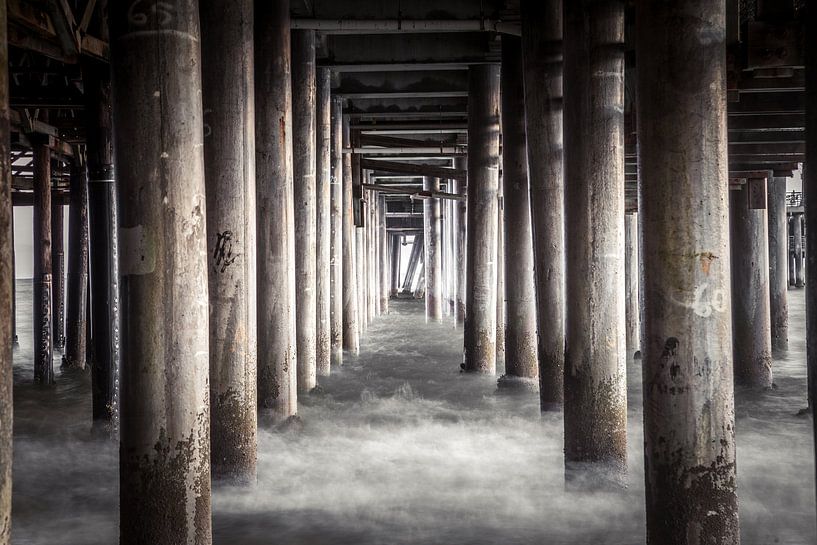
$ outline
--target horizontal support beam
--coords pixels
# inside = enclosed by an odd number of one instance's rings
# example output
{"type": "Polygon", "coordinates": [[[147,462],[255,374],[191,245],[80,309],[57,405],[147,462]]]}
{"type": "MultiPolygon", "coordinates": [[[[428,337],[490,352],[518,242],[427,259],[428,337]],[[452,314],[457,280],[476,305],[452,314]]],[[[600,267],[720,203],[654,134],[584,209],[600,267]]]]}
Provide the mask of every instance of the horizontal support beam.
{"type": "Polygon", "coordinates": [[[442,157],[457,156],[466,155],[467,152],[465,146],[455,145],[445,145],[436,147],[428,146],[405,147],[399,148],[386,148],[362,147],[344,148],[342,153],[346,154],[350,153],[364,155],[394,155],[431,154],[442,157]]]}
{"type": "Polygon", "coordinates": [[[466,177],[466,171],[462,170],[444,167],[427,165],[423,165],[376,160],[363,158],[361,161],[361,168],[370,170],[402,174],[437,177],[438,178],[464,180],[466,177]]]}
{"type": "Polygon", "coordinates": [[[482,19],[466,20],[462,19],[438,20],[425,19],[421,20],[401,19],[316,19],[299,18],[291,20],[291,29],[315,30],[327,35],[350,34],[402,34],[435,33],[480,32],[494,32],[521,36],[521,24],[505,22],[500,20],[482,19]]]}
{"type": "Polygon", "coordinates": [[[468,94],[467,91],[452,91],[440,90],[438,91],[415,91],[393,92],[372,92],[344,93],[342,92],[336,93],[337,96],[349,100],[384,99],[389,100],[408,99],[431,98],[467,98],[468,94]]]}
{"type": "MultiPolygon", "coordinates": [[[[438,191],[423,190],[417,191],[411,189],[392,186],[384,186],[376,184],[362,184],[363,189],[376,192],[392,194],[399,194],[406,195],[413,199],[424,200],[436,198],[443,199],[464,201],[467,197],[463,194],[457,194],[438,191]]],[[[419,214],[408,214],[406,215],[414,216],[419,214]]]]}

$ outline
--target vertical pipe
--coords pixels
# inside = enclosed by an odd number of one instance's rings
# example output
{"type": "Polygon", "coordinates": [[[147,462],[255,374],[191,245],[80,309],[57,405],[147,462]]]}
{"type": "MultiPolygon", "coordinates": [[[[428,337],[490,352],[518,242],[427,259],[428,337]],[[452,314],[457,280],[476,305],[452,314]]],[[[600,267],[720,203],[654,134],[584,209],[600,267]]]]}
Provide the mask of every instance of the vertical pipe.
{"type": "Polygon", "coordinates": [[[34,313],[33,339],[34,343],[34,383],[47,385],[54,383],[52,329],[52,299],[51,202],[51,177],[50,150],[43,140],[34,143],[33,158],[34,179],[33,177],[34,201],[33,211],[34,271],[33,291],[34,313]]]}
{"type": "Polygon", "coordinates": [[[740,190],[730,191],[730,243],[732,270],[732,300],[733,354],[735,383],[748,387],[767,388],[772,387],[772,373],[769,282],[767,217],[765,210],[750,209],[748,191],[743,185],[740,190]]]}
{"type": "MultiPolygon", "coordinates": [[[[424,234],[425,248],[424,259],[425,298],[426,322],[440,322],[442,318],[442,273],[440,200],[436,198],[430,198],[423,201],[424,234]]],[[[440,178],[423,177],[423,190],[440,192],[440,178]]]]}
{"type": "Polygon", "coordinates": [[[786,350],[788,346],[788,315],[787,292],[787,245],[788,241],[786,215],[786,177],[769,179],[767,189],[768,223],[769,283],[770,297],[771,337],[773,351],[779,351],[786,350]]]}
{"type": "MultiPolygon", "coordinates": [[[[88,194],[90,302],[89,306],[91,335],[89,346],[92,357],[92,415],[94,429],[96,433],[115,435],[118,428],[120,348],[120,299],[118,193],[115,176],[112,110],[111,73],[109,64],[85,58],[82,65],[82,72],[85,104],[88,180],[88,194]]],[[[107,20],[102,16],[94,33],[104,40],[108,39],[107,20]]],[[[103,14],[107,11],[107,2],[103,0],[98,7],[103,14]]]]}
{"type": "Polygon", "coordinates": [[[257,254],[258,258],[257,289],[258,359],[258,403],[262,418],[275,422],[294,416],[297,411],[297,389],[295,321],[294,191],[292,165],[292,111],[290,57],[291,50],[289,4],[282,0],[270,2],[256,2],[255,7],[255,29],[265,29],[254,33],[255,64],[256,136],[257,254]],[[274,283],[265,279],[277,279],[274,283]]]}
{"type": "Polygon", "coordinates": [[[88,257],[89,253],[88,238],[88,190],[87,167],[84,157],[81,157],[79,151],[75,149],[75,159],[72,165],[70,182],[71,202],[69,209],[69,250],[66,328],[66,346],[64,358],[64,364],[67,368],[84,369],[86,365],[87,342],[86,333],[87,327],[88,275],[88,257]]]}
{"type": "MultiPolygon", "coordinates": [[[[467,269],[467,197],[455,202],[456,228],[456,246],[457,254],[455,259],[456,263],[456,282],[457,286],[455,306],[455,322],[458,327],[463,326],[465,322],[467,291],[466,273],[467,269]]],[[[457,194],[466,197],[467,191],[467,182],[464,178],[456,182],[455,189],[457,194]]],[[[460,157],[455,159],[455,167],[462,170],[466,169],[467,163],[465,158],[460,157]]]]}
{"type": "MultiPolygon", "coordinates": [[[[354,222],[353,199],[353,174],[351,154],[341,154],[343,163],[342,183],[342,272],[343,312],[342,316],[343,324],[342,340],[344,349],[356,355],[359,351],[359,313],[357,244],[359,240],[354,222]]],[[[348,117],[342,117],[342,148],[349,147],[351,143],[349,121],[348,117]]],[[[342,110],[339,104],[338,109],[342,110]]]]}
{"type": "MultiPolygon", "coordinates": [[[[503,180],[504,228],[505,242],[503,259],[506,277],[505,288],[507,328],[505,338],[505,374],[511,377],[538,378],[536,314],[536,297],[534,279],[534,261],[531,216],[524,100],[521,40],[517,37],[505,34],[502,38],[502,80],[501,85],[503,145],[503,180]]],[[[505,381],[506,385],[514,381],[505,381]]]]}
{"type": "Polygon", "coordinates": [[[342,364],[343,334],[343,226],[342,220],[343,202],[343,169],[342,136],[343,131],[342,118],[342,105],[340,97],[331,97],[331,104],[331,141],[330,218],[330,342],[332,353],[332,362],[338,365],[342,364]]]}
{"type": "Polygon", "coordinates": [[[390,263],[391,271],[390,279],[391,283],[390,288],[390,296],[392,297],[396,296],[399,290],[399,285],[401,265],[400,261],[401,249],[400,235],[390,235],[391,253],[390,263]]]}
{"type": "Polygon", "coordinates": [[[115,140],[124,144],[117,149],[121,211],[120,228],[123,320],[122,337],[122,388],[120,456],[120,544],[177,543],[204,545],[211,544],[209,366],[206,214],[203,145],[203,126],[199,12],[198,0],[177,1],[160,13],[150,10],[148,3],[110,3],[115,140]]]}
{"type": "Polygon", "coordinates": [[[386,213],[386,203],[385,196],[381,194],[379,208],[380,212],[379,217],[379,232],[380,254],[379,266],[380,266],[379,276],[380,282],[380,308],[382,314],[388,314],[389,310],[390,282],[389,276],[390,264],[390,247],[389,243],[390,239],[387,232],[386,213]]]}
{"type": "Polygon", "coordinates": [[[640,269],[638,235],[638,217],[637,212],[625,215],[625,267],[626,341],[626,345],[628,357],[638,357],[641,343],[640,334],[640,309],[639,286],[639,273],[640,269]]]}
{"type": "Polygon", "coordinates": [[[331,72],[329,68],[322,67],[317,70],[316,84],[316,242],[316,371],[318,376],[328,376],[330,372],[332,351],[331,346],[330,302],[331,252],[331,159],[331,72]]]}
{"type": "Polygon", "coordinates": [[[468,139],[469,144],[468,165],[467,217],[466,308],[464,335],[464,370],[492,374],[496,372],[496,352],[497,282],[496,259],[497,255],[499,164],[500,71],[498,65],[477,65],[469,67],[468,139]]]}
{"type": "Polygon", "coordinates": [[[309,393],[316,385],[316,337],[317,329],[316,308],[317,304],[316,287],[316,125],[315,36],[314,30],[294,30],[292,34],[293,142],[292,140],[294,162],[293,167],[294,189],[296,306],[297,371],[299,392],[309,393]]]}
{"type": "Polygon", "coordinates": [[[564,396],[565,299],[564,282],[564,203],[562,105],[562,0],[521,0],[526,119],[535,263],[535,276],[537,299],[538,352],[539,364],[540,402],[542,410],[561,409],[564,396]]]}
{"type": "Polygon", "coordinates": [[[65,266],[64,243],[64,205],[52,196],[51,201],[51,252],[52,274],[52,311],[53,315],[52,332],[54,349],[62,351],[65,345],[65,266]]]}
{"type": "Polygon", "coordinates": [[[566,477],[571,484],[594,486],[619,485],[626,479],[626,370],[624,336],[624,150],[624,3],[618,0],[578,0],[564,4],[564,109],[565,224],[571,226],[566,254],[566,328],[564,417],[566,477]]]}
{"type": "Polygon", "coordinates": [[[204,129],[204,169],[206,188],[209,311],[211,439],[212,479],[240,484],[255,484],[257,459],[257,398],[256,211],[253,5],[251,0],[201,0],[203,108],[207,114],[204,129]]]}
{"type": "Polygon", "coordinates": [[[795,213],[793,216],[793,230],[794,246],[795,268],[795,287],[802,288],[805,286],[805,265],[803,239],[804,213],[795,213]]]}
{"type": "Polygon", "coordinates": [[[12,461],[12,386],[13,382],[12,363],[12,343],[6,342],[14,336],[14,263],[13,220],[11,190],[9,112],[8,56],[7,25],[7,4],[5,0],[0,0],[0,30],[3,34],[0,38],[0,339],[4,339],[0,344],[0,545],[10,545],[11,537],[12,461]]]}
{"type": "Polygon", "coordinates": [[[739,544],[736,480],[730,301],[730,257],[729,253],[725,3],[702,0],[659,2],[641,0],[637,4],[638,107],[640,217],[642,255],[651,257],[645,260],[641,297],[644,303],[643,392],[647,543],[654,545],[685,545],[693,543],[739,544]]]}

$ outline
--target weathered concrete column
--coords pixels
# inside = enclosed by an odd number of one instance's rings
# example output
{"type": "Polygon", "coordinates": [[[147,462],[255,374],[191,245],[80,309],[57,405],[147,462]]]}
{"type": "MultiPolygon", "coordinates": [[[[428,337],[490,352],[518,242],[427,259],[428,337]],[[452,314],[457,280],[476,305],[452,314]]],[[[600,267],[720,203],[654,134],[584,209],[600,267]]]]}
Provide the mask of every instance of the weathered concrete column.
{"type": "Polygon", "coordinates": [[[211,436],[211,463],[213,480],[251,484],[256,482],[257,444],[257,400],[256,211],[253,0],[201,0],[202,43],[203,107],[207,115],[204,136],[204,148],[207,212],[207,246],[208,250],[211,436]]]}
{"type": "Polygon", "coordinates": [[[342,103],[340,97],[331,97],[331,168],[330,191],[330,345],[332,353],[332,362],[338,365],[342,364],[343,337],[343,215],[343,165],[342,142],[343,127],[342,120],[342,103]]]}
{"type": "Polygon", "coordinates": [[[506,361],[505,355],[506,349],[505,343],[506,333],[506,295],[504,254],[505,256],[504,207],[503,195],[504,191],[504,178],[502,162],[502,157],[500,154],[500,168],[499,185],[497,195],[497,227],[495,264],[496,276],[496,365],[504,368],[506,361]]]}
{"type": "MultiPolygon", "coordinates": [[[[359,320],[359,310],[357,245],[359,239],[354,222],[353,199],[353,171],[351,154],[342,154],[343,167],[342,194],[342,269],[343,314],[342,316],[343,326],[342,340],[344,349],[356,355],[359,351],[359,324],[363,320],[359,320]]],[[[342,118],[342,145],[345,149],[351,145],[349,118],[342,118]]]]}
{"type": "Polygon", "coordinates": [[[62,351],[65,344],[65,266],[64,243],[64,207],[52,197],[51,218],[51,247],[52,279],[52,310],[53,316],[52,333],[54,346],[56,350],[62,351]]]}
{"type": "MultiPolygon", "coordinates": [[[[806,339],[817,339],[817,289],[814,289],[817,284],[817,236],[813,235],[817,230],[817,138],[808,138],[806,142],[806,152],[803,176],[803,203],[807,221],[807,229],[812,235],[807,238],[808,280],[809,288],[806,292],[806,339]]],[[[808,134],[817,134],[817,42],[810,39],[805,41],[805,79],[806,115],[805,128],[808,134]]],[[[810,343],[811,348],[807,347],[806,359],[808,374],[808,398],[811,411],[813,435],[817,441],[817,403],[813,402],[817,397],[817,352],[813,343],[810,343]]],[[[810,3],[806,11],[805,32],[811,36],[817,35],[817,12],[810,3]]],[[[815,462],[817,462],[817,451],[815,451],[815,462]]]]}
{"type": "MultiPolygon", "coordinates": [[[[120,293],[118,193],[115,174],[110,65],[86,59],[82,66],[85,101],[88,178],[88,210],[89,232],[90,313],[92,368],[92,408],[93,428],[96,433],[116,437],[119,418],[119,409],[121,313],[120,293]]],[[[105,40],[109,34],[103,20],[98,35],[105,40]]]]}
{"type": "MultiPolygon", "coordinates": [[[[442,280],[441,229],[441,213],[440,200],[436,198],[423,200],[424,238],[425,243],[424,248],[425,308],[426,321],[440,322],[442,318],[442,280]]],[[[428,191],[440,191],[440,178],[423,177],[423,190],[428,191]]]]}
{"type": "MultiPolygon", "coordinates": [[[[366,266],[367,254],[366,231],[366,227],[355,227],[355,232],[356,238],[355,242],[356,256],[356,270],[358,290],[358,307],[360,310],[360,330],[361,336],[365,334],[368,328],[368,321],[367,286],[367,277],[366,266]]],[[[364,204],[364,211],[366,207],[364,204]]]]}
{"type": "Polygon", "coordinates": [[[256,167],[258,279],[279,279],[274,282],[260,281],[257,288],[258,358],[258,393],[259,417],[273,422],[287,419],[297,413],[297,391],[295,317],[294,195],[292,167],[292,113],[290,55],[291,50],[289,4],[283,1],[256,3],[255,29],[266,29],[255,33],[256,167]]]}
{"type": "MultiPolygon", "coordinates": [[[[14,250],[14,242],[15,238],[14,231],[14,213],[12,204],[11,210],[10,229],[10,237],[12,279],[11,284],[12,289],[11,310],[12,344],[14,351],[19,347],[19,339],[17,334],[16,309],[16,256],[14,250]]],[[[0,54],[2,54],[2,49],[5,45],[0,45],[0,54]]],[[[0,103],[0,108],[4,107],[0,103]]],[[[0,5],[0,9],[4,8],[0,5]]],[[[0,4],[3,2],[0,0],[0,4]]]]}
{"type": "Polygon", "coordinates": [[[725,3],[702,0],[659,2],[644,0],[637,3],[638,98],[641,246],[645,258],[642,291],[644,305],[643,388],[647,544],[656,545],[687,545],[691,543],[739,544],[737,511],[731,333],[726,101],[725,3]]]}
{"type": "Polygon", "coordinates": [[[796,283],[796,262],[793,242],[794,216],[793,214],[787,214],[787,233],[788,251],[787,255],[788,259],[788,285],[794,287],[796,283]]]}
{"type": "Polygon", "coordinates": [[[624,338],[624,187],[624,4],[615,0],[577,0],[564,5],[564,110],[565,224],[571,226],[566,255],[566,334],[564,400],[564,417],[566,476],[569,483],[591,487],[621,484],[626,478],[627,460],[626,437],[626,368],[624,338]]]}
{"type": "Polygon", "coordinates": [[[768,236],[766,211],[749,208],[748,189],[744,186],[739,190],[730,191],[730,240],[732,272],[732,322],[735,383],[752,388],[770,388],[772,384],[772,373],[768,252],[768,236]]]}
{"type": "Polygon", "coordinates": [[[401,254],[401,244],[400,235],[390,235],[390,242],[391,246],[390,250],[391,254],[390,261],[390,296],[396,296],[399,290],[400,284],[400,278],[401,262],[400,258],[401,254]]]}
{"type": "Polygon", "coordinates": [[[129,143],[117,148],[121,213],[120,228],[123,320],[122,341],[122,388],[120,452],[120,544],[177,543],[204,545],[211,544],[209,366],[206,212],[205,195],[199,9],[198,0],[176,1],[161,17],[146,3],[110,3],[115,140],[129,143]]]}
{"type": "Polygon", "coordinates": [[[505,374],[510,377],[538,378],[536,307],[536,297],[534,281],[534,263],[528,171],[521,42],[520,38],[505,34],[502,38],[502,79],[501,86],[502,102],[504,231],[506,237],[503,257],[506,277],[505,290],[507,327],[505,338],[505,374]]]}
{"type": "Polygon", "coordinates": [[[768,231],[769,279],[771,330],[772,350],[786,350],[788,346],[788,324],[787,279],[788,239],[786,213],[786,178],[782,177],[767,180],[768,231]]]}
{"type": "Polygon", "coordinates": [[[84,157],[79,158],[79,152],[75,150],[75,160],[72,165],[70,181],[71,201],[69,212],[69,256],[67,286],[66,343],[63,365],[68,368],[84,369],[86,365],[87,345],[87,309],[88,295],[88,257],[89,253],[88,238],[88,190],[87,167],[84,157]]]}
{"type": "MultiPolygon", "coordinates": [[[[455,202],[456,228],[456,277],[457,289],[455,297],[455,320],[456,326],[463,326],[465,321],[467,292],[466,271],[467,257],[467,198],[455,202]]],[[[455,184],[455,192],[459,195],[467,196],[467,184],[465,180],[458,180],[455,184]]],[[[467,166],[467,159],[459,156],[455,161],[455,168],[465,170],[467,166]]]]}
{"type": "MultiPolygon", "coordinates": [[[[375,317],[378,313],[377,305],[379,301],[377,293],[378,286],[377,281],[377,246],[376,237],[377,231],[376,227],[377,221],[377,194],[371,191],[368,196],[367,215],[365,224],[366,232],[366,277],[367,287],[366,292],[367,312],[368,322],[372,323],[375,317]]],[[[368,172],[365,176],[366,183],[370,183],[368,172]]]]}
{"type": "Polygon", "coordinates": [[[805,286],[805,265],[803,241],[803,235],[804,215],[800,213],[795,213],[792,217],[792,234],[794,241],[795,287],[802,288],[805,286]]]}
{"type": "Polygon", "coordinates": [[[293,166],[294,188],[296,304],[296,327],[298,390],[305,393],[311,391],[316,385],[317,330],[316,259],[316,98],[315,63],[315,32],[311,30],[294,30],[292,34],[293,144],[294,162],[293,166]]]}
{"type": "Polygon", "coordinates": [[[464,370],[492,374],[496,371],[496,330],[497,284],[496,263],[497,253],[499,166],[500,69],[498,65],[476,65],[469,68],[468,138],[469,145],[468,166],[467,216],[466,311],[464,334],[464,370]]]}
{"type": "MultiPolygon", "coordinates": [[[[447,201],[448,209],[448,227],[447,232],[449,244],[448,279],[449,277],[449,291],[447,304],[448,308],[448,312],[456,324],[456,297],[458,289],[457,283],[458,277],[457,264],[458,246],[457,248],[458,236],[458,213],[457,215],[458,202],[454,200],[447,201]]],[[[449,181],[449,191],[456,194],[457,181],[453,179],[449,181]]]]}
{"type": "Polygon", "coordinates": [[[379,291],[380,301],[379,305],[382,314],[389,314],[390,280],[389,272],[390,270],[390,247],[389,243],[390,239],[387,232],[386,213],[386,204],[385,195],[381,195],[379,205],[379,253],[380,257],[379,262],[379,275],[380,287],[379,291]]]}
{"type": "Polygon", "coordinates": [[[331,253],[331,160],[331,72],[329,68],[321,67],[316,73],[316,238],[316,371],[318,376],[326,376],[330,374],[332,352],[331,347],[330,301],[331,253]]]}
{"type": "MultiPolygon", "coordinates": [[[[371,307],[372,314],[372,318],[380,315],[380,302],[379,291],[380,287],[379,276],[380,247],[379,240],[379,194],[373,191],[370,196],[371,204],[368,226],[369,254],[369,303],[371,307]]],[[[366,182],[371,183],[370,179],[366,182]]]]}
{"type": "Polygon", "coordinates": [[[34,276],[33,285],[34,325],[33,330],[34,352],[34,383],[47,385],[54,383],[52,320],[53,305],[52,292],[52,258],[51,243],[52,219],[50,150],[44,141],[34,143],[33,156],[34,175],[33,179],[34,199],[33,210],[34,276]]]}
{"type": "Polygon", "coordinates": [[[563,403],[565,328],[564,255],[564,201],[562,107],[562,0],[521,0],[523,53],[525,76],[525,98],[528,158],[531,193],[531,209],[535,263],[535,281],[537,297],[538,352],[539,364],[540,402],[542,410],[560,409],[563,403]]]}
{"type": "Polygon", "coordinates": [[[638,216],[636,212],[625,215],[625,268],[626,342],[627,353],[628,357],[640,356],[641,343],[640,332],[641,327],[640,314],[640,300],[639,296],[640,268],[638,233],[638,216]]]}
{"type": "Polygon", "coordinates": [[[8,52],[7,31],[7,4],[5,0],[0,0],[0,28],[2,32],[0,39],[0,339],[4,339],[0,346],[0,545],[10,545],[11,534],[12,472],[12,387],[13,382],[12,363],[12,343],[8,342],[14,336],[14,266],[13,221],[11,191],[9,110],[8,52]]]}

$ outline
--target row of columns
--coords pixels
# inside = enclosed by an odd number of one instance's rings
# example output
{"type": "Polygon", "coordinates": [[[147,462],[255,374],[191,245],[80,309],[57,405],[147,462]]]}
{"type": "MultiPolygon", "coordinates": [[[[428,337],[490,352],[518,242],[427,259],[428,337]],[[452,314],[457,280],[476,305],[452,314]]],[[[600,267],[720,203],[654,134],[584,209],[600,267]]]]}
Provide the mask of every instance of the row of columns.
{"type": "MultiPolygon", "coordinates": [[[[624,8],[621,3],[585,1],[564,3],[564,25],[560,24],[562,2],[523,2],[522,79],[517,75],[518,47],[513,38],[503,37],[502,85],[497,66],[471,66],[469,76],[467,235],[464,370],[494,373],[498,356],[498,310],[507,301],[506,374],[535,377],[529,358],[536,360],[543,409],[564,407],[566,480],[572,485],[623,484],[627,470],[626,360],[643,349],[648,540],[652,543],[683,543],[691,531],[703,541],[737,542],[733,383],[755,388],[772,387],[771,347],[785,346],[787,322],[785,294],[781,289],[779,230],[769,236],[766,210],[750,208],[748,187],[729,192],[726,141],[724,8],[704,2],[638,5],[640,179],[651,181],[641,185],[640,210],[624,215],[624,8]],[[497,257],[499,204],[504,201],[505,221],[507,280],[503,293],[497,257]],[[534,82],[525,91],[525,126],[518,130],[520,80],[534,82]],[[500,200],[499,149],[500,116],[503,136],[503,187],[500,200]],[[539,335],[536,347],[518,340],[527,337],[517,331],[539,335]],[[534,292],[539,298],[532,321],[528,302],[534,292]],[[721,38],[702,42],[694,38],[702,32],[721,38]],[[563,225],[572,226],[567,244],[563,241],[563,225]],[[649,261],[639,260],[639,246],[649,261]],[[525,279],[535,277],[535,291],[525,279]],[[770,275],[770,248],[775,255],[770,275]],[[567,115],[562,129],[562,104],[567,115]]],[[[769,204],[769,218],[780,216],[779,205],[769,204]]],[[[786,182],[769,180],[776,194],[786,182]]]]}

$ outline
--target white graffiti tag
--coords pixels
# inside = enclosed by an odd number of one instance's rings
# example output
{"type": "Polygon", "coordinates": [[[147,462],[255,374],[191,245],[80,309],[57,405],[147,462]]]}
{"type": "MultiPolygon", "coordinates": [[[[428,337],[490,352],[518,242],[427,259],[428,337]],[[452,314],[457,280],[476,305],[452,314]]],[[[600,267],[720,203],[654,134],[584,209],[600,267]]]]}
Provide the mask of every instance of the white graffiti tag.
{"type": "Polygon", "coordinates": [[[708,318],[715,312],[726,312],[726,290],[719,288],[712,290],[707,282],[696,287],[694,293],[693,301],[679,301],[673,298],[675,303],[690,309],[697,315],[704,318],[708,318]]]}

